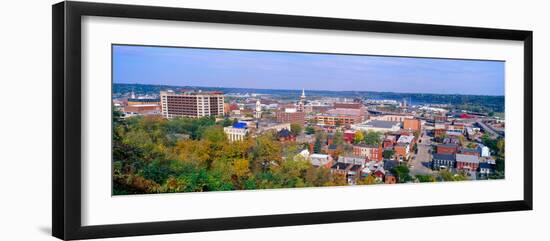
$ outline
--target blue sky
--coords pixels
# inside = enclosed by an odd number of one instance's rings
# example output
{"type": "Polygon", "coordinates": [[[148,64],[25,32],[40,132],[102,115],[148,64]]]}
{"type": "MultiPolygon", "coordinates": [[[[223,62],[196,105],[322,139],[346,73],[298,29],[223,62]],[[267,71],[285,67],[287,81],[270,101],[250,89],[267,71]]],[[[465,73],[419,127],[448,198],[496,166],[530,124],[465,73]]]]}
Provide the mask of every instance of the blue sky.
{"type": "Polygon", "coordinates": [[[494,61],[461,60],[441,59],[344,55],[277,52],[158,47],[114,45],[113,50],[113,83],[131,83],[188,86],[231,87],[273,89],[342,90],[377,91],[416,93],[463,94],[488,95],[504,95],[504,62],[494,61]]]}

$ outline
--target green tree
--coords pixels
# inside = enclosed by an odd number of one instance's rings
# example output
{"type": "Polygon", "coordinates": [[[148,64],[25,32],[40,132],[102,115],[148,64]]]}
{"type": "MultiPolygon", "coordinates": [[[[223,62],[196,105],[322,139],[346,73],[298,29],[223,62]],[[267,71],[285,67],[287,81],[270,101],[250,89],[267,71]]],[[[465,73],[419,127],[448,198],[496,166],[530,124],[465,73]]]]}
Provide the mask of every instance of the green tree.
{"type": "Polygon", "coordinates": [[[113,126],[119,125],[119,124],[123,123],[123,116],[124,114],[116,107],[112,106],[112,120],[113,126]]]}
{"type": "Polygon", "coordinates": [[[415,175],[416,179],[420,182],[435,182],[436,180],[436,178],[432,175],[415,175]]]}
{"type": "Polygon", "coordinates": [[[364,139],[365,144],[370,145],[379,145],[380,143],[381,133],[374,131],[368,131],[364,136],[363,140],[364,139]]]}
{"type": "Polygon", "coordinates": [[[205,128],[203,132],[201,134],[201,139],[203,140],[207,140],[211,142],[218,143],[223,142],[227,140],[227,137],[223,130],[223,128],[219,126],[210,126],[205,128]]]}
{"type": "Polygon", "coordinates": [[[311,186],[316,187],[322,186],[326,183],[330,181],[330,169],[322,167],[314,167],[310,165],[307,170],[305,175],[305,179],[307,186],[311,186]]]}
{"type": "Polygon", "coordinates": [[[314,154],[315,153],[321,153],[322,143],[321,144],[321,139],[318,137],[316,137],[313,149],[314,154]]]}
{"type": "Polygon", "coordinates": [[[291,129],[292,134],[295,136],[297,136],[301,134],[303,128],[301,124],[296,123],[292,123],[290,127],[291,129]]]}
{"type": "Polygon", "coordinates": [[[333,142],[334,144],[339,146],[343,144],[344,143],[343,132],[339,131],[336,131],[333,138],[333,142]]]}
{"type": "Polygon", "coordinates": [[[386,159],[390,159],[394,156],[395,152],[394,150],[384,150],[382,156],[383,154],[383,158],[386,159]]]}
{"type": "Polygon", "coordinates": [[[476,148],[477,146],[478,145],[472,142],[471,142],[467,144],[467,148],[476,148]]]}
{"type": "Polygon", "coordinates": [[[467,178],[466,174],[462,172],[454,174],[447,170],[443,170],[439,172],[439,176],[438,179],[444,181],[460,181],[467,180],[467,178]]]}
{"type": "Polygon", "coordinates": [[[505,162],[503,158],[498,157],[495,162],[496,164],[496,168],[494,169],[498,172],[504,173],[505,169],[505,162]]]}
{"type": "Polygon", "coordinates": [[[391,171],[397,178],[399,183],[403,183],[407,182],[411,180],[411,178],[409,174],[409,170],[407,166],[403,165],[399,165],[391,169],[391,171]]]}
{"type": "Polygon", "coordinates": [[[256,143],[252,151],[253,153],[253,162],[252,169],[257,171],[259,170],[263,171],[267,171],[269,167],[271,162],[278,164],[280,164],[281,158],[281,146],[280,142],[276,141],[274,137],[273,133],[264,133],[256,138],[256,143]]]}
{"type": "Polygon", "coordinates": [[[443,170],[439,171],[439,179],[442,181],[453,181],[453,175],[450,171],[446,170],[443,170]]]}
{"type": "Polygon", "coordinates": [[[281,186],[286,188],[293,187],[305,187],[306,185],[305,179],[306,173],[308,169],[311,165],[307,160],[299,159],[292,159],[286,160],[280,165],[273,168],[273,173],[279,177],[279,182],[281,186]]]}
{"type": "Polygon", "coordinates": [[[368,185],[377,184],[376,177],[372,175],[369,175],[363,178],[359,178],[357,181],[357,184],[360,185],[368,185]]]}
{"type": "Polygon", "coordinates": [[[232,120],[228,118],[223,118],[225,119],[221,121],[220,124],[224,127],[230,126],[233,125],[233,120],[232,120]]]}
{"type": "Polygon", "coordinates": [[[315,129],[311,126],[307,126],[305,129],[305,133],[309,135],[315,134],[315,129]]]}
{"type": "Polygon", "coordinates": [[[322,185],[327,186],[343,186],[348,185],[346,175],[341,174],[337,173],[334,173],[330,175],[329,181],[322,185]]]}

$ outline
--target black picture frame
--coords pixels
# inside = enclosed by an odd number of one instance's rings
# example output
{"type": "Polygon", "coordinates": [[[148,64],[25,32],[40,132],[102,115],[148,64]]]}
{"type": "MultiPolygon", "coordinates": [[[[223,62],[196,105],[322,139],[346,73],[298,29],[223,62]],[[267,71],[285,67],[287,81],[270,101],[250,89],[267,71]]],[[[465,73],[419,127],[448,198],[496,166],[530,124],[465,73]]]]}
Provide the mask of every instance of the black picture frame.
{"type": "Polygon", "coordinates": [[[532,210],[533,199],[532,178],[532,156],[533,88],[532,75],[533,35],[532,31],[436,25],[299,16],[161,7],[81,2],[69,2],[59,2],[52,6],[52,22],[53,26],[52,41],[53,116],[52,183],[52,235],[61,239],[80,239],[159,234],[283,226],[420,217],[497,212],[508,211],[532,210]],[[413,207],[307,213],[175,221],[151,222],[122,224],[91,226],[82,226],[81,221],[81,87],[81,20],[82,16],[95,16],[203,22],[319,29],[359,31],[434,36],[443,36],[522,41],[524,46],[524,192],[522,200],[413,207]]]}

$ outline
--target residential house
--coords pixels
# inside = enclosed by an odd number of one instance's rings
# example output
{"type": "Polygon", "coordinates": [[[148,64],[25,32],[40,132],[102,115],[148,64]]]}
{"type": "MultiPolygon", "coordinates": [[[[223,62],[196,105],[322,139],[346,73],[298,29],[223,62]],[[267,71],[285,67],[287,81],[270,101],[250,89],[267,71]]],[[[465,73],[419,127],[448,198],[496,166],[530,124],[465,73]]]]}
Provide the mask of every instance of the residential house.
{"type": "Polygon", "coordinates": [[[455,167],[456,166],[456,162],[455,155],[453,154],[433,154],[432,161],[432,168],[435,169],[450,169],[455,167]]]}
{"type": "Polygon", "coordinates": [[[486,162],[481,162],[483,163],[479,163],[479,173],[482,175],[488,176],[489,175],[494,171],[494,165],[492,165],[486,162]]]}
{"type": "Polygon", "coordinates": [[[286,129],[281,129],[281,130],[277,132],[277,139],[282,142],[292,142],[296,140],[296,138],[292,133],[291,131],[285,128],[286,129]]]}
{"type": "Polygon", "coordinates": [[[396,159],[400,161],[404,161],[409,158],[410,150],[410,144],[408,143],[397,143],[394,147],[395,154],[394,154],[396,159]]]}
{"type": "Polygon", "coordinates": [[[460,154],[456,154],[456,168],[460,170],[477,171],[479,167],[479,159],[477,156],[460,154]]]}
{"type": "Polygon", "coordinates": [[[337,175],[345,175],[349,184],[355,184],[356,178],[360,175],[362,170],[365,166],[367,160],[363,157],[347,156],[339,156],[337,162],[331,166],[331,172],[337,175]]]}
{"type": "Polygon", "coordinates": [[[330,155],[322,154],[312,154],[310,155],[309,156],[310,162],[313,166],[318,167],[322,167],[331,168],[333,164],[333,159],[330,155]]]}
{"type": "Polygon", "coordinates": [[[396,136],[390,135],[388,136],[386,136],[382,143],[382,147],[385,148],[389,148],[393,147],[396,142],[396,136]]]}
{"type": "Polygon", "coordinates": [[[477,149],[480,154],[481,157],[489,157],[490,155],[490,150],[487,146],[481,145],[483,144],[478,143],[477,149]]]}
{"type": "Polygon", "coordinates": [[[339,156],[337,162],[342,163],[352,164],[357,165],[365,166],[366,162],[366,158],[365,157],[355,156],[339,156]]]}

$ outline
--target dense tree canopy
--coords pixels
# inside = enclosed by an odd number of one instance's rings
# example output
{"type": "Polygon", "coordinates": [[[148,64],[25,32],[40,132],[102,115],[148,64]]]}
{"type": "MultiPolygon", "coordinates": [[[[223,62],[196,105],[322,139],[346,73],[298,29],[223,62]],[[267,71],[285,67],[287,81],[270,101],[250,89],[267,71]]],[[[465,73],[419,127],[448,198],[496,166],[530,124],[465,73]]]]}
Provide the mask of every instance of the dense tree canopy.
{"type": "MultiPolygon", "coordinates": [[[[274,133],[269,132],[241,141],[229,142],[223,130],[224,126],[232,125],[235,121],[228,119],[217,122],[212,117],[196,118],[183,118],[165,119],[158,117],[140,116],[123,119],[121,114],[115,110],[113,116],[113,195],[144,193],[216,191],[276,188],[347,185],[346,177],[331,174],[330,169],[313,167],[309,162],[297,154],[304,147],[296,144],[284,144],[278,141],[274,133]]],[[[326,137],[319,135],[318,140],[319,144],[326,137]]]]}
{"type": "Polygon", "coordinates": [[[364,140],[365,144],[370,145],[379,145],[381,141],[381,136],[383,135],[379,132],[373,131],[368,131],[364,136],[364,140]]]}
{"type": "Polygon", "coordinates": [[[297,135],[301,134],[302,130],[303,130],[303,126],[300,124],[296,123],[292,123],[290,129],[291,127],[291,131],[294,136],[299,136],[297,135]]]}

